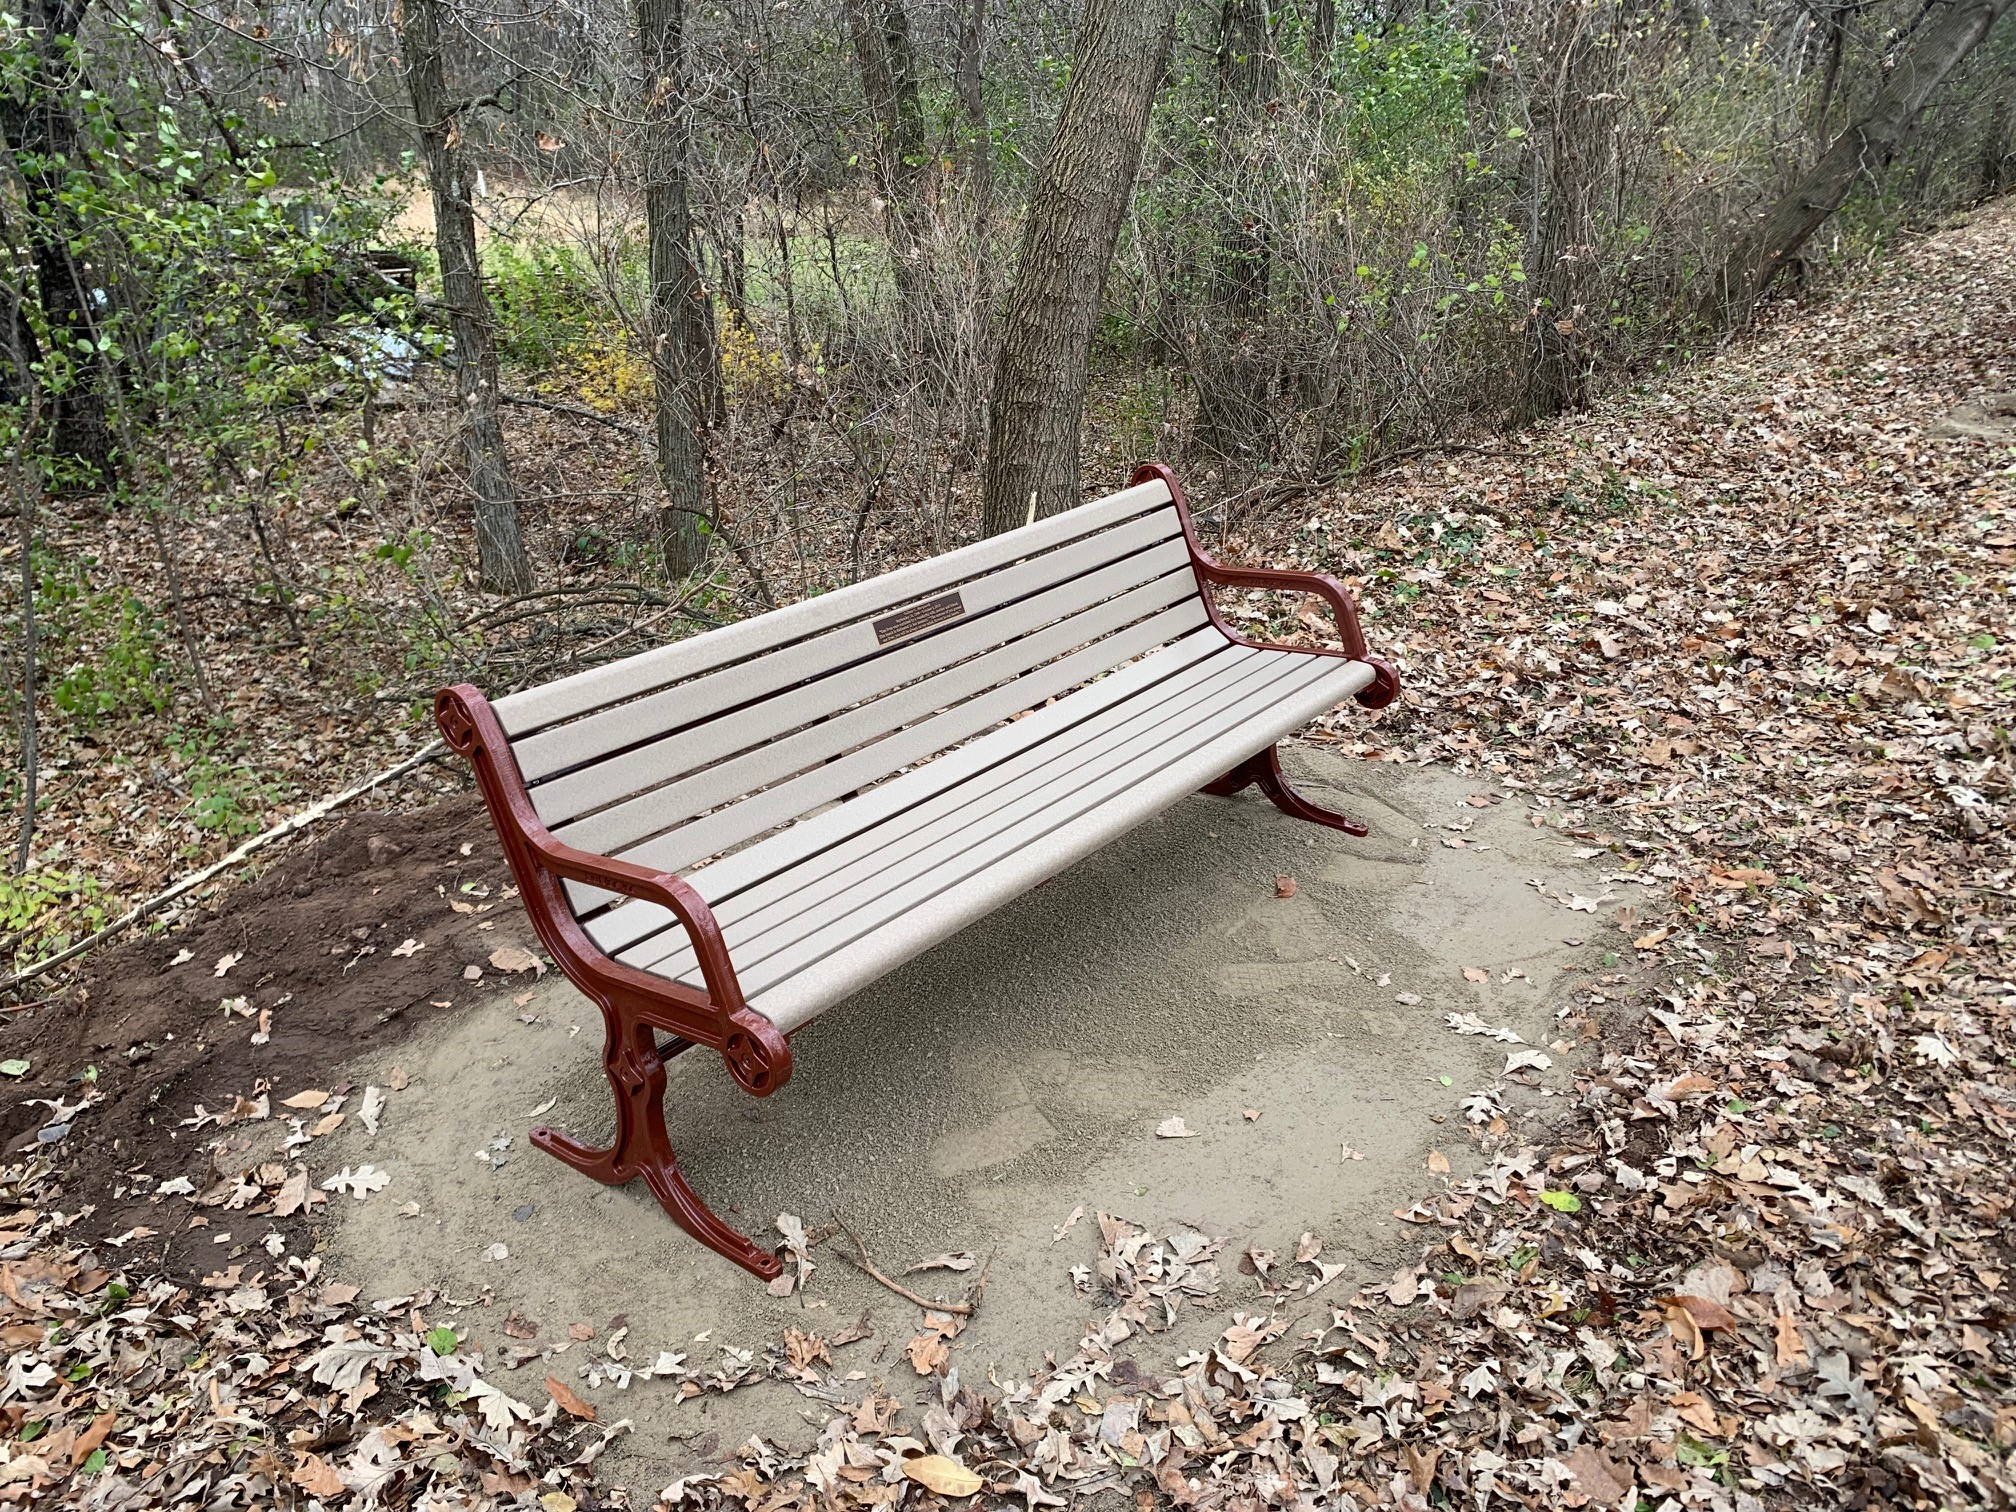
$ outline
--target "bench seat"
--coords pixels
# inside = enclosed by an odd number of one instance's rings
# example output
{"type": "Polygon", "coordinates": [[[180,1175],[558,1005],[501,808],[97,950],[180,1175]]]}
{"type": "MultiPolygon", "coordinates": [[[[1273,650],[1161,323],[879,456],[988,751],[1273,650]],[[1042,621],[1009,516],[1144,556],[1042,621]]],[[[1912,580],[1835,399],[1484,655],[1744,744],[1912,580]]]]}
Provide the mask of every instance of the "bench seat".
{"type": "Polygon", "coordinates": [[[1376,709],[1398,691],[1394,669],[1367,654],[1351,597],[1328,576],[1225,566],[1202,551],[1174,476],[1148,463],[1123,493],[882,576],[492,702],[466,683],[440,692],[435,716],[449,746],[469,758],[535,930],[565,974],[604,1012],[604,1067],[618,1108],[614,1141],[598,1149],[551,1128],[533,1129],[531,1142],[606,1183],[642,1177],[673,1217],[703,1242],[759,1275],[776,1276],[778,1259],[723,1224],[686,1185],[663,1121],[664,1061],[697,1045],[717,1050],[744,1089],[768,1096],[790,1078],[791,1034],[897,966],[1194,792],[1229,795],[1253,784],[1286,813],[1358,835],[1365,827],[1294,793],[1280,773],[1275,742],[1349,698],[1376,709]],[[1338,647],[1268,645],[1234,631],[1214,601],[1220,586],[1314,595],[1332,610],[1338,647]]]}
{"type": "MultiPolygon", "coordinates": [[[[839,1000],[1153,816],[1364,688],[1375,676],[1370,665],[1229,644],[1206,625],[1129,667],[731,856],[686,874],[719,922],[748,1004],[788,1035],[839,1000]]],[[[618,960],[699,989],[703,985],[693,946],[668,910],[633,901],[602,915],[588,933],[618,960]]]]}

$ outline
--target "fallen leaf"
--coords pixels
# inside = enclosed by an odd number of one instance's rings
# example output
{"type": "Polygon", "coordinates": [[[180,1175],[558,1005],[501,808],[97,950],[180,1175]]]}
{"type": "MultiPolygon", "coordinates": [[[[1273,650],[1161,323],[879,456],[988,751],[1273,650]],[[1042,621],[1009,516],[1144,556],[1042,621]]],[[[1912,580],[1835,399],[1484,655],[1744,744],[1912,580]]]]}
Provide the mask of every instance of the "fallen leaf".
{"type": "Polygon", "coordinates": [[[108,1411],[96,1416],[72,1446],[70,1458],[73,1467],[79,1465],[100,1447],[115,1425],[117,1416],[116,1412],[108,1411]]]}
{"type": "Polygon", "coordinates": [[[1568,1472],[1575,1491],[1605,1507],[1617,1505],[1632,1487],[1631,1478],[1618,1470],[1600,1448],[1584,1443],[1561,1458],[1560,1463],[1568,1472]]]}
{"type": "Polygon", "coordinates": [[[243,959],[243,952],[235,952],[223,955],[218,960],[213,971],[213,976],[220,978],[224,976],[237,964],[243,959]]]}
{"type": "Polygon", "coordinates": [[[978,1263],[975,1255],[971,1252],[940,1253],[907,1267],[905,1274],[911,1274],[938,1269],[962,1272],[972,1270],[978,1263]]]}
{"type": "Polygon", "coordinates": [[[981,1477],[957,1461],[947,1457],[933,1454],[913,1457],[903,1461],[903,1473],[905,1477],[940,1495],[955,1498],[971,1496],[981,1490],[985,1483],[981,1477]]]}
{"type": "Polygon", "coordinates": [[[330,1095],[327,1091],[316,1089],[308,1089],[282,1100],[282,1106],[305,1111],[321,1108],[329,1099],[330,1095]]]}
{"type": "Polygon", "coordinates": [[[494,950],[489,957],[489,965],[501,971],[516,973],[532,971],[539,976],[543,976],[546,968],[542,959],[522,947],[507,944],[494,950]]]}
{"type": "Polygon", "coordinates": [[[1431,1174],[1446,1175],[1451,1172],[1451,1165],[1446,1155],[1439,1150],[1432,1149],[1428,1152],[1426,1167],[1431,1174]]]}
{"type": "Polygon", "coordinates": [[[1189,1130],[1182,1116],[1172,1116],[1157,1126],[1155,1132],[1157,1137],[1167,1139],[1177,1139],[1197,1137],[1196,1131],[1189,1130]]]}
{"type": "Polygon", "coordinates": [[[1475,967],[1464,967],[1461,973],[1466,980],[1475,984],[1487,984],[1490,979],[1490,973],[1487,969],[1475,967]]]}
{"type": "Polygon", "coordinates": [[[577,1396],[566,1384],[555,1377],[549,1376],[544,1379],[545,1388],[553,1401],[565,1412],[576,1419],[592,1422],[597,1420],[597,1409],[577,1396]]]}
{"type": "Polygon", "coordinates": [[[368,1194],[383,1189],[389,1182],[389,1175],[366,1162],[353,1170],[346,1167],[337,1175],[321,1183],[322,1189],[328,1191],[349,1191],[356,1200],[363,1200],[368,1194]]]}
{"type": "Polygon", "coordinates": [[[1275,879],[1275,896],[1279,899],[1293,898],[1296,894],[1297,888],[1297,883],[1294,877],[1284,874],[1278,874],[1275,879]]]}
{"type": "Polygon", "coordinates": [[[331,1464],[312,1452],[301,1456],[295,1468],[289,1475],[289,1480],[312,1496],[332,1499],[344,1495],[349,1488],[331,1464]]]}
{"type": "Polygon", "coordinates": [[[905,1352],[917,1374],[921,1376],[929,1376],[939,1371],[949,1358],[949,1343],[942,1334],[934,1332],[916,1334],[908,1343],[905,1352]]]}

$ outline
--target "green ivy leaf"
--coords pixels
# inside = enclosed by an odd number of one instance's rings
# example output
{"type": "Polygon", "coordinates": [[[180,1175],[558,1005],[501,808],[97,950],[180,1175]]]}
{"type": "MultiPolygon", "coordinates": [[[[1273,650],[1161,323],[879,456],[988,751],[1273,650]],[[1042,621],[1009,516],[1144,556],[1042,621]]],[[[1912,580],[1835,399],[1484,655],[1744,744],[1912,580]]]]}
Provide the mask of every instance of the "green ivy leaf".
{"type": "Polygon", "coordinates": [[[31,1063],[24,1059],[11,1059],[4,1061],[0,1061],[0,1075],[15,1077],[24,1076],[31,1068],[31,1063]]]}
{"type": "Polygon", "coordinates": [[[445,1326],[438,1326],[429,1331],[425,1341],[437,1356],[445,1356],[452,1353],[459,1342],[458,1336],[452,1328],[445,1326]]]}
{"type": "Polygon", "coordinates": [[[1582,1206],[1580,1198],[1569,1191],[1551,1190],[1540,1193],[1540,1201],[1553,1210],[1566,1213],[1580,1212],[1582,1206]]]}

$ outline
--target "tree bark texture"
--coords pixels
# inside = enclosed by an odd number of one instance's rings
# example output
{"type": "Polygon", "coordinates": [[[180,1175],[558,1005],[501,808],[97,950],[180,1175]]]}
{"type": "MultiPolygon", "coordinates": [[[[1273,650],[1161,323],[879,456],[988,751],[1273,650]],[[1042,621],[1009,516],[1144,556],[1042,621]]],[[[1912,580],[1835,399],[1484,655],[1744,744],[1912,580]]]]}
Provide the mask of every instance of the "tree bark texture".
{"type": "Polygon", "coordinates": [[[1870,101],[1850,121],[1811,170],[1791,191],[1781,198],[1727,264],[1719,293],[1735,318],[1745,318],[1762,293],[1841,204],[1862,176],[1882,171],[1905,144],[1920,112],[1947,78],[1987,36],[2015,0],[1955,0],[1910,46],[1870,101]]]}
{"type": "Polygon", "coordinates": [[[532,587],[532,574],[522,539],[516,497],[499,418],[499,368],[493,313],[483,284],[468,170],[461,146],[459,115],[470,107],[452,100],[447,89],[441,32],[442,0],[405,0],[401,36],[408,87],[430,180],[436,226],[435,240],[454,345],[464,450],[474,496],[480,584],[486,592],[523,593],[532,587]]]}
{"type": "MultiPolygon", "coordinates": [[[[74,103],[83,84],[77,65],[75,39],[89,0],[27,0],[22,20],[33,35],[23,99],[0,93],[0,122],[22,183],[28,251],[35,273],[36,292],[51,344],[62,348],[64,358],[47,393],[51,446],[56,456],[77,465],[87,485],[110,481],[115,440],[108,418],[103,364],[83,346],[94,335],[89,274],[71,250],[84,242],[62,197],[70,172],[82,166],[81,133],[74,103]]],[[[26,362],[43,357],[25,319],[16,322],[16,335],[26,362]]],[[[9,377],[24,392],[31,378],[25,370],[9,377]]]]}
{"type": "Polygon", "coordinates": [[[907,14],[902,0],[843,0],[847,21],[865,96],[875,124],[874,177],[891,254],[894,279],[901,304],[912,315],[920,284],[917,262],[917,196],[924,145],[923,118],[907,14]]]}
{"type": "Polygon", "coordinates": [[[1585,307],[1585,291],[1601,275],[1602,229],[1608,218],[1600,199],[1615,170],[1620,61],[1619,9],[1605,0],[1563,5],[1551,9],[1536,57],[1543,72],[1533,88],[1528,241],[1532,262],[1527,278],[1536,300],[1527,325],[1527,360],[1517,417],[1523,423],[1541,420],[1587,400],[1591,314],[1585,307]]]}
{"type": "Polygon", "coordinates": [[[1090,351],[1108,271],[1138,171],[1152,103],[1167,59],[1174,29],[1175,0],[1088,0],[1079,27],[1073,67],[1055,131],[1032,188],[1015,283],[1006,301],[989,410],[989,441],[983,488],[984,529],[991,536],[1079,504],[1079,438],[1090,351]]]}
{"type": "Polygon", "coordinates": [[[707,434],[719,416],[722,400],[711,300],[697,264],[690,195],[691,151],[690,103],[685,93],[685,0],[638,0],[637,17],[644,74],[643,110],[647,133],[645,204],[651,290],[649,309],[658,465],[665,496],[659,533],[668,574],[681,577],[701,566],[705,556],[707,434]]]}
{"type": "Polygon", "coordinates": [[[1216,65],[1218,88],[1216,140],[1220,182],[1232,201],[1221,211],[1210,321],[1206,322],[1195,358],[1199,381],[1198,445],[1229,459],[1263,461],[1271,452],[1268,395],[1272,370],[1265,339],[1273,250],[1267,207],[1253,204],[1265,176],[1241,162],[1268,128],[1267,108],[1277,89],[1278,72],[1265,0],[1221,0],[1216,65]]]}

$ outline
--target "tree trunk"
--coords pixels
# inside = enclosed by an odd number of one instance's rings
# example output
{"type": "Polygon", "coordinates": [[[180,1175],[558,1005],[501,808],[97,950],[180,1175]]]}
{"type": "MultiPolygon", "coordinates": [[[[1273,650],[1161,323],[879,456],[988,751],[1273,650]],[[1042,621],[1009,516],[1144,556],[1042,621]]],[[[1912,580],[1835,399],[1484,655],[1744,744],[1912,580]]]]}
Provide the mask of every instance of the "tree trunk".
{"type": "Polygon", "coordinates": [[[920,316],[914,305],[921,283],[917,261],[917,189],[923,145],[923,116],[904,0],[844,0],[851,40],[876,132],[873,171],[891,254],[894,279],[900,301],[907,315],[920,316]]]}
{"type": "Polygon", "coordinates": [[[1531,173],[1528,283],[1536,299],[1527,327],[1527,361],[1516,416],[1521,424],[1540,420],[1585,402],[1591,363],[1586,300],[1591,285],[1601,281],[1602,217],[1598,197],[1614,171],[1621,60],[1620,9],[1613,4],[1565,5],[1548,11],[1535,56],[1548,72],[1532,89],[1531,173]]]}
{"type": "Polygon", "coordinates": [[[964,118],[966,140],[964,148],[968,185],[975,204],[976,222],[984,227],[992,189],[992,151],[983,87],[983,67],[987,0],[964,0],[961,10],[955,65],[955,90],[964,118]]]}
{"type": "Polygon", "coordinates": [[[1267,215],[1250,202],[1265,194],[1265,176],[1242,161],[1255,137],[1270,130],[1267,108],[1275,93],[1278,76],[1264,0],[1222,0],[1216,65],[1218,78],[1216,156],[1229,208],[1220,224],[1213,300],[1215,320],[1207,324],[1196,356],[1199,381],[1198,444],[1228,459],[1263,461],[1269,454],[1268,367],[1264,337],[1272,270],[1272,242],[1267,215]]]}
{"type": "Polygon", "coordinates": [[[1072,72],[1055,130],[1030,196],[1017,276],[1005,308],[989,413],[989,441],[983,489],[984,530],[991,536],[1079,504],[1079,434],[1090,350],[1108,270],[1140,163],[1152,102],[1166,62],[1174,30],[1175,0],[1088,0],[1080,23],[1072,72]]]}
{"type": "Polygon", "coordinates": [[[470,106],[452,101],[447,91],[441,35],[442,0],[405,0],[401,33],[408,87],[430,180],[436,224],[436,246],[455,350],[464,449],[474,496],[480,584],[486,592],[523,593],[532,587],[532,574],[521,536],[518,508],[499,418],[499,367],[492,310],[482,282],[475,222],[457,115],[470,106]]]}
{"type": "MultiPolygon", "coordinates": [[[[75,37],[89,0],[29,0],[23,17],[34,38],[27,52],[23,99],[0,91],[0,123],[22,181],[28,248],[43,316],[62,358],[44,371],[52,449],[58,457],[77,464],[87,484],[109,481],[115,444],[108,420],[103,364],[79,353],[92,336],[90,276],[72,253],[85,243],[63,196],[72,170],[81,166],[80,131],[73,104],[82,84],[76,64],[75,37]]],[[[43,358],[24,319],[16,324],[27,362],[43,358]]],[[[24,370],[13,377],[24,392],[32,376],[24,370]]]]}
{"type": "Polygon", "coordinates": [[[1315,0],[1312,23],[1311,46],[1312,58],[1319,76],[1328,80],[1330,56],[1335,46],[1336,28],[1336,0],[1315,0]]]}
{"type": "Polygon", "coordinates": [[[2010,183],[2011,154],[2010,143],[2011,92],[2016,86],[2006,81],[1993,100],[1984,130],[1978,167],[1978,199],[1987,200],[2000,194],[2010,183]]]}
{"type": "Polygon", "coordinates": [[[685,89],[684,0],[638,0],[637,19],[645,76],[644,115],[647,133],[645,202],[651,288],[650,313],[658,465],[666,498],[659,531],[668,573],[682,577],[701,566],[706,556],[706,437],[722,405],[711,301],[694,258],[694,232],[689,193],[691,124],[685,89]]]}
{"type": "Polygon", "coordinates": [[[1728,262],[1719,292],[1733,318],[1744,318],[1764,291],[1843,201],[1861,176],[1885,168],[1905,143],[1920,112],[1947,77],[1983,41],[2015,0],[1954,0],[1949,9],[1909,47],[1872,100],[1849,123],[1803,180],[1778,202],[1728,262]]]}

